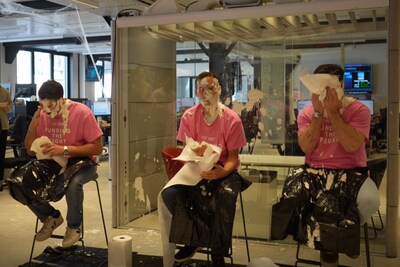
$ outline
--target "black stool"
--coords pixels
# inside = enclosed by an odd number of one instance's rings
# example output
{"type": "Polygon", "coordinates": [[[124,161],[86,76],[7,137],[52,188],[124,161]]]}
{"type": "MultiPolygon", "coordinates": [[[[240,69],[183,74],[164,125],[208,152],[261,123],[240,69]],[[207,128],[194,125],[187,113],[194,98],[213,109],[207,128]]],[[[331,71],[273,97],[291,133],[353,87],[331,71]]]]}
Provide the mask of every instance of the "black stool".
{"type": "MultiPolygon", "coordinates": [[[[368,225],[366,222],[363,226],[364,230],[364,237],[365,241],[366,253],[367,267],[371,267],[370,254],[369,246],[368,229],[368,225]]],[[[320,262],[318,261],[310,260],[302,258],[301,259],[299,255],[300,253],[300,247],[301,245],[299,241],[297,244],[296,258],[296,262],[295,265],[296,267],[298,263],[303,263],[313,265],[321,266],[320,262]]]]}
{"type": "MultiPolygon", "coordinates": [[[[246,246],[246,250],[247,254],[248,262],[250,262],[250,255],[248,241],[246,226],[245,219],[244,209],[242,197],[242,193],[240,190],[239,194],[239,198],[241,207],[242,219],[243,221],[244,235],[246,246]]],[[[210,248],[205,248],[198,251],[196,252],[199,253],[206,254],[207,256],[207,266],[209,266],[211,252],[210,248]]],[[[229,258],[231,263],[231,266],[233,266],[233,256],[232,258],[233,253],[232,244],[231,245],[227,255],[224,255],[224,258],[229,258]]],[[[176,249],[177,247],[179,249],[184,247],[183,245],[176,245],[176,249]]],[[[186,266],[184,261],[184,263],[183,263],[176,266],[186,266]]]]}
{"type": "MultiPolygon", "coordinates": [[[[106,244],[108,248],[108,240],[106,227],[103,210],[100,193],[99,187],[97,179],[98,178],[98,174],[96,172],[96,174],[91,181],[95,182],[96,186],[99,203],[102,220],[105,238],[106,244]]],[[[82,250],[84,253],[84,219],[84,214],[82,209],[82,221],[80,235],[80,239],[77,241],[82,243],[82,250]]],[[[29,267],[32,261],[33,253],[36,241],[34,236],[30,255],[29,263],[29,267]]],[[[51,234],[50,238],[61,239],[65,237],[62,235],[51,234]]],[[[36,221],[35,230],[35,236],[37,232],[38,234],[38,228],[39,220],[37,217],[36,221]]]]}

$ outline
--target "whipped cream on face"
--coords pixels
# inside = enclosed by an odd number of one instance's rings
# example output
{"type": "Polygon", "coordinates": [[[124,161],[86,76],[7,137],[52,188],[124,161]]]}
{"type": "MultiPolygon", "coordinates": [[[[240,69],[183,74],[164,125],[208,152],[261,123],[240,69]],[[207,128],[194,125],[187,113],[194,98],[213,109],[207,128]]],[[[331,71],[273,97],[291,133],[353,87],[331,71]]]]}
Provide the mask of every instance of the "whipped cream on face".
{"type": "Polygon", "coordinates": [[[72,100],[60,98],[62,99],[55,100],[45,99],[41,101],[42,103],[42,107],[44,112],[52,118],[57,117],[55,116],[60,115],[63,119],[63,131],[62,129],[63,134],[67,133],[69,132],[68,125],[68,119],[69,113],[68,108],[71,103],[71,101],[72,100]]]}
{"type": "Polygon", "coordinates": [[[200,91],[198,96],[200,101],[200,103],[203,107],[203,113],[205,121],[210,124],[214,121],[217,116],[222,114],[222,106],[219,101],[220,94],[221,92],[221,88],[217,79],[212,77],[205,77],[200,80],[198,86],[200,91]]]}

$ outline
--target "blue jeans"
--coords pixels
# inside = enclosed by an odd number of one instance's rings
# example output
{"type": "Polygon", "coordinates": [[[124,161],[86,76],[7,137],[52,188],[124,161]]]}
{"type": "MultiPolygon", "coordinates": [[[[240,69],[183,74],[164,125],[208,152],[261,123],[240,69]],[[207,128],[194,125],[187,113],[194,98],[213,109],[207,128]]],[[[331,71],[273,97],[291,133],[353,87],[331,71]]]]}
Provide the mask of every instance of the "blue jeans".
{"type": "MultiPolygon", "coordinates": [[[[97,170],[97,166],[93,166],[85,171],[79,171],[71,180],[66,190],[65,194],[67,205],[67,223],[68,227],[73,228],[79,228],[82,220],[83,204],[84,195],[83,190],[83,185],[88,182],[92,180],[97,170]]],[[[37,217],[43,222],[50,216],[57,217],[59,211],[57,210],[48,203],[45,203],[41,205],[34,205],[32,204],[28,206],[37,217]]]]}

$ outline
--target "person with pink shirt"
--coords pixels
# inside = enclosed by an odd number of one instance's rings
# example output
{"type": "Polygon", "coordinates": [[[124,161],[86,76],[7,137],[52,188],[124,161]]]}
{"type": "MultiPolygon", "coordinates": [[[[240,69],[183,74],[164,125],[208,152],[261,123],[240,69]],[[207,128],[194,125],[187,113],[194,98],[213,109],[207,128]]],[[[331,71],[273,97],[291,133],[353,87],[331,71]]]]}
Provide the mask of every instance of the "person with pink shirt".
{"type": "Polygon", "coordinates": [[[295,216],[292,234],[296,240],[307,243],[309,247],[320,250],[320,260],[322,266],[338,266],[339,253],[344,253],[352,257],[359,256],[359,232],[361,227],[379,207],[379,194],[376,185],[368,176],[366,146],[369,138],[371,116],[368,107],[352,97],[343,95],[343,79],[344,71],[340,66],[333,64],[322,64],[315,69],[314,74],[328,74],[339,80],[340,88],[326,87],[326,96],[322,100],[320,95],[313,93],[311,97],[311,104],[300,112],[297,119],[298,127],[298,143],[305,155],[305,165],[291,171],[285,181],[281,202],[297,199],[295,216]]]}
{"type": "Polygon", "coordinates": [[[231,243],[232,227],[234,216],[236,198],[239,191],[243,189],[243,178],[235,172],[239,166],[239,149],[246,145],[246,141],[243,127],[240,116],[220,102],[221,88],[217,79],[211,72],[203,72],[196,78],[196,94],[200,103],[186,110],[182,117],[177,136],[177,140],[185,144],[188,137],[201,144],[192,149],[197,156],[202,156],[209,144],[219,147],[221,151],[218,163],[210,170],[204,171],[200,174],[202,179],[198,184],[191,186],[179,184],[165,188],[159,195],[159,212],[163,239],[163,261],[164,267],[172,267],[175,261],[179,263],[189,260],[202,246],[210,248],[214,267],[225,266],[224,257],[228,252],[231,243]],[[195,234],[185,241],[175,242],[186,245],[175,254],[175,245],[171,239],[176,240],[169,234],[179,232],[178,236],[189,236],[181,231],[190,232],[194,229],[183,226],[192,223],[203,226],[193,230],[202,232],[202,236],[197,238],[207,240],[205,244],[198,240],[191,239],[195,234]],[[183,208],[183,214],[178,224],[171,224],[173,217],[180,216],[178,210],[182,210],[177,207],[187,206],[190,201],[190,208],[186,212],[183,208]],[[201,214],[191,221],[191,214],[201,214]],[[216,229],[217,223],[223,228],[216,229]]]}
{"type": "MultiPolygon", "coordinates": [[[[62,244],[63,247],[69,247],[75,244],[80,238],[80,229],[82,220],[83,198],[83,185],[91,180],[96,173],[97,165],[93,160],[95,156],[101,154],[103,148],[102,141],[102,132],[96,120],[92,111],[84,104],[72,101],[63,97],[64,94],[62,85],[56,81],[52,80],[47,80],[40,88],[38,93],[40,101],[40,105],[35,113],[29,126],[28,132],[25,139],[25,145],[27,150],[30,155],[34,156],[35,154],[31,149],[33,142],[37,139],[44,136],[49,138],[52,143],[46,143],[41,145],[42,153],[50,157],[62,156],[68,159],[67,169],[82,160],[87,161],[89,167],[80,169],[70,180],[65,192],[67,207],[67,225],[66,230],[62,244]]],[[[57,210],[47,202],[43,203],[32,202],[27,205],[44,225],[35,236],[36,241],[43,241],[47,239],[52,235],[53,231],[63,223],[63,218],[59,210],[57,210]]]]}

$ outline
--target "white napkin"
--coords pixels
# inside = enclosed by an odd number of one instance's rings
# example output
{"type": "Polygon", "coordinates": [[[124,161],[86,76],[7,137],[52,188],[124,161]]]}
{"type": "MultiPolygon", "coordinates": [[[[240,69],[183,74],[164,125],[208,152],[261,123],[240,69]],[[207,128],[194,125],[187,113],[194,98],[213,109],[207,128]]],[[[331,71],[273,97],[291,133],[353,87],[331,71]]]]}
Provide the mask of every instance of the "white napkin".
{"type": "Polygon", "coordinates": [[[66,167],[68,160],[66,157],[60,156],[54,156],[52,157],[48,155],[43,154],[41,145],[43,144],[52,143],[50,139],[46,136],[42,136],[34,140],[31,146],[30,150],[36,153],[36,158],[40,160],[43,159],[52,159],[58,163],[62,168],[60,172],[61,173],[63,173],[66,167]]]}
{"type": "Polygon", "coordinates": [[[206,142],[199,143],[190,138],[186,137],[186,145],[181,154],[172,160],[176,160],[187,161],[184,165],[170,181],[166,184],[164,188],[177,184],[195,186],[201,179],[200,172],[210,170],[217,163],[221,153],[221,149],[217,146],[207,143],[207,148],[203,156],[199,157],[193,152],[192,148],[199,146],[206,142]]]}
{"type": "Polygon", "coordinates": [[[341,86],[341,84],[338,77],[333,75],[327,74],[311,74],[307,73],[302,75],[299,78],[300,80],[306,87],[311,93],[319,95],[319,100],[322,101],[326,96],[326,87],[328,86],[332,88],[335,88],[339,98],[340,100],[343,96],[343,90],[341,86]]]}

